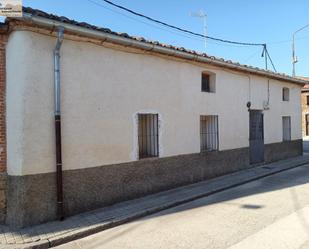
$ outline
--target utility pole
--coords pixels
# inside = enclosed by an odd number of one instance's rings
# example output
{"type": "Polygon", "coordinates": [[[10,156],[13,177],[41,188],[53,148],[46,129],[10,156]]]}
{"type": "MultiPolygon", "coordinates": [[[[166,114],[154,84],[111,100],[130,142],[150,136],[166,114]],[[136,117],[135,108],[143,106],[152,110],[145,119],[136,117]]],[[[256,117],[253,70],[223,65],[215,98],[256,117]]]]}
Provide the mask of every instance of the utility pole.
{"type": "Polygon", "coordinates": [[[268,70],[268,64],[267,57],[268,57],[267,50],[267,45],[265,44],[263,44],[263,49],[261,57],[264,57],[265,59],[265,70],[268,70]]]}
{"type": "Polygon", "coordinates": [[[309,27],[309,24],[306,25],[299,29],[294,32],[292,38],[292,69],[293,67],[292,72],[292,76],[294,77],[296,76],[295,69],[295,65],[298,61],[297,57],[295,53],[295,35],[299,32],[308,27],[309,27]]]}
{"type": "Polygon", "coordinates": [[[192,17],[197,17],[202,19],[203,23],[203,28],[205,39],[205,50],[206,48],[206,42],[207,38],[206,40],[207,32],[206,20],[207,16],[206,13],[202,10],[198,11],[200,12],[191,12],[188,14],[192,17]]]}

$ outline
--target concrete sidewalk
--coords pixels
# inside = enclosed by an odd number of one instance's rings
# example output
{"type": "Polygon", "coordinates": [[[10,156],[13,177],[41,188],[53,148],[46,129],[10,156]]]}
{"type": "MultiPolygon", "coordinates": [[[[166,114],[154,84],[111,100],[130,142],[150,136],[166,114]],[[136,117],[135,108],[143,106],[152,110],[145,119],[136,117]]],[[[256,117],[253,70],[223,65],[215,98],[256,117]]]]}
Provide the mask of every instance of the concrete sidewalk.
{"type": "Polygon", "coordinates": [[[61,222],[57,221],[18,230],[11,230],[7,227],[0,227],[0,248],[47,248],[65,243],[124,223],[168,208],[225,190],[248,182],[302,165],[308,164],[309,171],[309,156],[301,156],[290,159],[284,160],[237,172],[210,180],[197,183],[163,192],[137,199],[120,203],[112,206],[70,217],[61,222]]]}

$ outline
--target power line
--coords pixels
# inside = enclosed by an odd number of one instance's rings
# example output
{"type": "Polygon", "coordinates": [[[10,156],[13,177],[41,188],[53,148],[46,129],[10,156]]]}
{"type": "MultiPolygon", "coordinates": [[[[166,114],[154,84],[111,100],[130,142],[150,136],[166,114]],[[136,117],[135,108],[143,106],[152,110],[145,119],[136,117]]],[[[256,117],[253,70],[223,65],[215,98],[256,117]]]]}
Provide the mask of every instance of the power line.
{"type": "Polygon", "coordinates": [[[108,4],[123,10],[132,14],[143,18],[162,25],[173,29],[177,30],[196,36],[208,39],[225,43],[235,44],[239,45],[250,46],[265,46],[265,44],[261,43],[238,42],[236,41],[227,40],[213,37],[197,33],[166,23],[150,17],[143,14],[139,13],[127,8],[120,5],[114,3],[108,0],[101,0],[108,4]]]}
{"type": "Polygon", "coordinates": [[[266,43],[263,49],[261,57],[265,57],[265,69],[268,70],[267,63],[268,65],[268,59],[269,59],[273,68],[275,72],[277,72],[273,62],[271,58],[267,49],[266,43]]]}
{"type": "MultiPolygon", "coordinates": [[[[292,39],[287,40],[277,41],[271,42],[266,43],[269,45],[274,45],[288,43],[292,43],[292,39]]],[[[296,39],[295,40],[295,41],[300,40],[305,40],[309,38],[309,36],[303,36],[305,37],[300,37],[296,39]]]]}
{"type": "MultiPolygon", "coordinates": [[[[175,31],[159,26],[150,23],[142,21],[138,19],[125,14],[110,8],[93,0],[85,0],[88,1],[88,2],[103,8],[109,11],[114,13],[125,17],[135,21],[146,25],[154,28],[168,32],[174,34],[190,39],[192,39],[198,41],[203,41],[204,39],[205,38],[199,37],[197,37],[190,34],[183,34],[182,31],[175,31]]],[[[210,44],[228,47],[243,47],[243,45],[235,44],[228,44],[212,40],[208,42],[210,44]]]]}
{"type": "Polygon", "coordinates": [[[248,56],[244,59],[243,60],[245,63],[249,61],[250,60],[259,53],[260,53],[260,49],[256,50],[255,52],[248,56]]]}
{"type": "MultiPolygon", "coordinates": [[[[195,38],[191,37],[185,35],[178,32],[174,32],[167,29],[164,29],[146,22],[144,22],[135,18],[129,16],[120,12],[116,11],[101,4],[93,0],[87,0],[87,1],[96,5],[104,8],[110,11],[126,17],[149,26],[169,32],[175,34],[188,38],[193,39],[195,38]]],[[[202,41],[202,38],[211,39],[214,41],[218,41],[213,43],[219,45],[221,41],[222,42],[229,41],[217,38],[207,36],[189,31],[192,36],[192,34],[196,35],[194,34],[201,36],[195,40],[202,41]]],[[[246,43],[230,41],[231,42],[236,45],[233,46],[241,45],[239,47],[242,45],[247,44],[251,44],[255,46],[264,46],[265,43],[246,43]]],[[[288,43],[292,42],[291,38],[290,40],[285,40],[277,41],[267,42],[267,45],[275,45],[284,43],[288,43]]],[[[113,3],[109,1],[101,0],[116,7],[123,8],[123,10],[127,10],[129,11],[130,10],[124,7],[113,3]]],[[[308,39],[309,37],[309,36],[304,36],[294,40],[301,40],[308,39]]],[[[179,31],[184,32],[180,27],[179,31]]],[[[160,25],[162,22],[158,21],[160,25]]],[[[131,11],[135,13],[137,12],[133,11],[131,11]]],[[[150,18],[154,20],[156,19],[150,18]]],[[[143,16],[144,15],[140,14],[141,15],[143,16]]],[[[169,26],[174,26],[172,25],[171,25],[169,26]]]]}
{"type": "Polygon", "coordinates": [[[266,57],[267,55],[269,59],[275,72],[277,72],[277,71],[271,58],[267,49],[265,50],[266,52],[266,57]]]}
{"type": "Polygon", "coordinates": [[[112,12],[130,19],[140,23],[142,23],[151,27],[158,29],[174,34],[179,35],[183,37],[185,37],[189,39],[193,39],[199,41],[203,41],[203,39],[202,38],[194,37],[180,33],[180,31],[172,31],[168,29],[157,26],[150,23],[149,23],[142,21],[120,12],[107,7],[95,1],[91,0],[86,0],[89,2],[103,8],[112,12]]]}
{"type": "MultiPolygon", "coordinates": [[[[157,24],[157,25],[142,21],[138,19],[125,14],[107,7],[104,5],[97,2],[93,0],[85,0],[93,4],[103,8],[109,11],[119,15],[123,16],[132,20],[146,25],[154,28],[168,32],[174,34],[190,39],[192,39],[197,41],[201,41],[205,40],[201,37],[196,37],[189,34],[184,34],[180,31],[174,31],[167,28],[164,28],[160,26],[156,26],[160,24],[157,24]]],[[[242,47],[244,46],[233,44],[226,44],[216,41],[209,41],[209,44],[218,45],[228,47],[242,47]]]]}
{"type": "MultiPolygon", "coordinates": [[[[190,35],[196,36],[200,38],[205,38],[213,41],[216,42],[226,43],[234,45],[249,46],[263,46],[262,57],[265,56],[265,67],[267,70],[267,59],[269,59],[275,72],[276,72],[276,69],[267,49],[267,47],[266,43],[256,43],[240,42],[222,39],[209,36],[193,32],[189,30],[184,29],[158,20],[142,14],[122,6],[114,3],[108,0],[101,0],[108,4],[123,10],[130,13],[134,15],[156,23],[178,31],[186,33],[190,35]]],[[[128,16],[122,13],[115,11],[112,10],[92,0],[86,0],[109,10],[125,16],[136,21],[140,21],[136,19],[128,16]]],[[[192,38],[194,37],[189,37],[179,33],[174,32],[177,34],[188,38],[192,38]]],[[[149,23],[141,22],[143,23],[154,27],[159,28],[159,27],[151,25],[149,23]]],[[[164,29],[162,30],[169,31],[165,29],[164,29]]]]}

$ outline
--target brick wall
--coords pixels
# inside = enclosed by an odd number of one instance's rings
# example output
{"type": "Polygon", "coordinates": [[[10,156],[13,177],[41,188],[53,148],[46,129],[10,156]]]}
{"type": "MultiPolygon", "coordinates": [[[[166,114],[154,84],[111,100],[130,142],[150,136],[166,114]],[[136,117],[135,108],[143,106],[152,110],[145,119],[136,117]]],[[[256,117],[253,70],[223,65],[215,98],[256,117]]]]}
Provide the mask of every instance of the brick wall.
{"type": "Polygon", "coordinates": [[[7,177],[6,170],[6,107],[5,103],[6,103],[5,97],[6,89],[6,81],[5,58],[5,47],[7,40],[7,34],[0,34],[0,224],[5,222],[6,214],[6,181],[7,177]]]}
{"type": "Polygon", "coordinates": [[[306,136],[306,115],[309,114],[309,105],[307,103],[307,96],[309,96],[309,91],[307,92],[302,92],[301,96],[302,112],[302,135],[305,136],[306,136]]]}

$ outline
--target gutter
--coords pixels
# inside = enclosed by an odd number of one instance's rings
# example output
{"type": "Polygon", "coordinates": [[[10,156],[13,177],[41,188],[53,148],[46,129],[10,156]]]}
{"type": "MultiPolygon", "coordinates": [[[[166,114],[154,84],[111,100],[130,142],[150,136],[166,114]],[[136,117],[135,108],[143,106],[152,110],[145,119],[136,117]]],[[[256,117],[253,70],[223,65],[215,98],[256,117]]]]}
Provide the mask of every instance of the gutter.
{"type": "Polygon", "coordinates": [[[61,124],[60,95],[61,91],[60,84],[60,49],[62,44],[64,33],[64,28],[60,25],[57,29],[57,41],[53,52],[54,58],[54,101],[55,107],[54,105],[55,125],[55,138],[56,160],[56,172],[57,194],[57,215],[59,220],[63,220],[64,218],[63,192],[62,169],[62,155],[61,132],[61,124]]]}
{"type": "Polygon", "coordinates": [[[211,58],[200,55],[196,53],[192,53],[162,46],[147,42],[135,40],[134,38],[126,37],[120,35],[112,34],[102,31],[95,30],[90,28],[83,27],[76,25],[38,16],[28,13],[23,13],[22,19],[31,23],[37,25],[41,27],[52,29],[59,26],[63,26],[67,32],[83,36],[101,40],[104,42],[109,42],[140,49],[147,51],[157,52],[165,55],[172,56],[189,60],[210,64],[212,65],[249,73],[266,77],[278,80],[286,81],[292,83],[298,84],[302,86],[307,83],[303,80],[285,75],[272,72],[242,65],[222,60],[222,61],[215,58],[211,58]]]}

